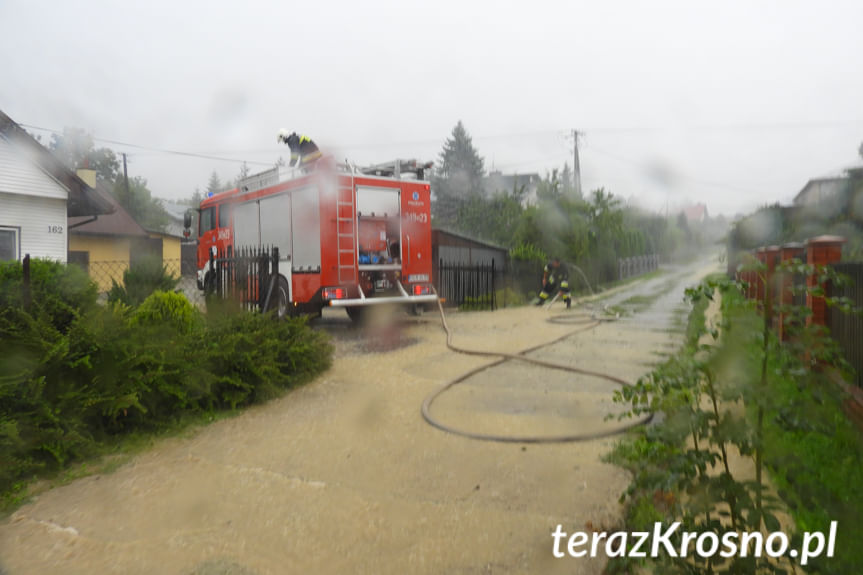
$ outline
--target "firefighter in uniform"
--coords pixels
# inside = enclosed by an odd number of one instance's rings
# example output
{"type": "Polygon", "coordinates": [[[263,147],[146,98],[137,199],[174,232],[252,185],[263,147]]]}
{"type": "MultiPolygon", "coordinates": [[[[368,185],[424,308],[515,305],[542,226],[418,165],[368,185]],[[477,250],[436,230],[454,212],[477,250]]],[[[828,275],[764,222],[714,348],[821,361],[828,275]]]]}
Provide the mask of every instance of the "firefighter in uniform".
{"type": "Polygon", "coordinates": [[[546,265],[544,269],[542,282],[543,286],[536,305],[543,305],[554,293],[559,291],[561,294],[568,310],[571,306],[571,295],[568,280],[568,272],[566,266],[563,266],[558,258],[554,258],[546,265]]]}
{"type": "Polygon", "coordinates": [[[295,131],[289,134],[286,129],[281,129],[277,138],[277,142],[287,144],[291,152],[290,166],[298,165],[302,167],[308,166],[319,159],[322,155],[317,146],[310,138],[304,135],[297,135],[295,131]]]}

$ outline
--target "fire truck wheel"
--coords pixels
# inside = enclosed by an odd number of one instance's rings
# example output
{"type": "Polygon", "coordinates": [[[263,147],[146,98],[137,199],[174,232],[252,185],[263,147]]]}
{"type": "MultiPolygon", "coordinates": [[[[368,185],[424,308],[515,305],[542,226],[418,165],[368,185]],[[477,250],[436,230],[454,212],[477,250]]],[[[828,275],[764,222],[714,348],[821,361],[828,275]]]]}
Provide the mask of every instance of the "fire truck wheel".
{"type": "Polygon", "coordinates": [[[352,307],[347,307],[345,308],[349,317],[353,322],[358,324],[362,322],[364,308],[359,306],[354,306],[352,307]]]}
{"type": "Polygon", "coordinates": [[[292,307],[290,301],[290,290],[288,282],[283,276],[279,276],[279,280],[271,297],[271,301],[269,306],[270,310],[276,310],[279,319],[292,315],[292,307]]]}

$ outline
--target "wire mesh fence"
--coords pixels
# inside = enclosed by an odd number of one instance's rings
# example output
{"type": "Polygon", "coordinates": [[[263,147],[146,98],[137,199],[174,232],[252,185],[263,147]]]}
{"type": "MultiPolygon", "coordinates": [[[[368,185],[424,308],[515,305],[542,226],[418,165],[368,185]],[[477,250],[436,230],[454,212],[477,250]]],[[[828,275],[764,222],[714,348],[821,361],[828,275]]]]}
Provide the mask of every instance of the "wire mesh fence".
{"type": "MultiPolygon", "coordinates": [[[[97,286],[101,298],[106,301],[109,293],[114,285],[125,287],[125,282],[129,271],[134,264],[127,260],[99,260],[91,261],[82,266],[97,286]]],[[[199,290],[194,272],[182,274],[182,259],[164,259],[161,264],[165,274],[177,280],[175,291],[183,293],[189,301],[201,309],[205,308],[205,295],[203,291],[199,290]]]]}

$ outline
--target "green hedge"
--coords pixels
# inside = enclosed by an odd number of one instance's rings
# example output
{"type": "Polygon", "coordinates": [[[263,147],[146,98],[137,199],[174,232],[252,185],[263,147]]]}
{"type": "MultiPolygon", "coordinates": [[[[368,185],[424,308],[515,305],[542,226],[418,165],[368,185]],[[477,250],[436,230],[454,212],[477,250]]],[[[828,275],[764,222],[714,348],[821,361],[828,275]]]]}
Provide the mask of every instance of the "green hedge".
{"type": "Polygon", "coordinates": [[[97,306],[95,286],[74,267],[33,260],[31,271],[32,304],[25,310],[21,296],[21,265],[0,265],[0,415],[0,493],[7,494],[40,471],[60,469],[71,462],[95,454],[119,436],[136,431],[150,432],[169,428],[191,415],[234,409],[273,397],[286,389],[307,381],[331,365],[332,348],[325,334],[311,330],[302,318],[276,322],[272,316],[239,312],[203,316],[180,294],[155,291],[135,309],[121,303],[97,306]]]}

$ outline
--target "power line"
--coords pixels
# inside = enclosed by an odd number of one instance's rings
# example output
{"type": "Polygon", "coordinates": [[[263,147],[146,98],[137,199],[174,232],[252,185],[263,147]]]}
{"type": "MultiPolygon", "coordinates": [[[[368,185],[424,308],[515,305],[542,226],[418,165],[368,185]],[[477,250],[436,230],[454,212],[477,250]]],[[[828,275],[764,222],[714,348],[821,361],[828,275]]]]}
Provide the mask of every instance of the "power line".
{"type": "MultiPolygon", "coordinates": [[[[241,163],[246,163],[269,166],[274,164],[274,162],[262,162],[250,161],[242,159],[224,157],[199,153],[165,149],[129,143],[116,140],[101,138],[91,137],[95,142],[107,143],[119,146],[171,155],[175,155],[228,162],[241,163]]],[[[47,128],[40,127],[22,123],[18,125],[26,128],[48,132],[55,134],[62,135],[63,132],[47,128]]]]}
{"type": "MultiPolygon", "coordinates": [[[[472,140],[483,141],[543,136],[570,137],[574,139],[575,148],[573,157],[576,177],[580,174],[578,140],[584,141],[584,133],[637,132],[655,132],[670,129],[663,127],[595,127],[584,131],[542,130],[504,133],[485,136],[472,136],[472,140]]],[[[91,136],[94,141],[154,153],[235,163],[243,163],[262,166],[272,166],[276,162],[267,162],[242,159],[212,153],[194,152],[168,149],[91,136]]],[[[814,121],[812,122],[786,122],[751,124],[726,124],[697,126],[687,129],[696,131],[703,130],[724,130],[808,128],[830,126],[848,126],[850,122],[814,121]]],[[[409,141],[384,143],[361,143],[348,145],[336,144],[332,148],[357,149],[367,149],[419,145],[440,144],[440,138],[409,141]]],[[[646,173],[650,173],[650,167],[643,162],[601,149],[592,144],[587,144],[586,149],[633,166],[646,173]]],[[[751,194],[756,192],[724,183],[697,179],[683,174],[675,174],[680,178],[696,184],[751,194]]],[[[546,164],[550,161],[560,161],[557,157],[553,158],[551,157],[500,165],[498,169],[503,168],[510,169],[532,165],[546,164]]],[[[61,135],[62,131],[21,123],[21,127],[61,135]]],[[[235,152],[249,156],[264,154],[274,154],[273,150],[266,149],[235,152]]],[[[850,123],[863,123],[859,121],[850,123]]],[[[139,156],[148,154],[135,154],[139,156]]]]}
{"type": "MultiPolygon", "coordinates": [[[[757,194],[752,190],[738,187],[724,183],[697,179],[682,173],[674,173],[675,176],[692,183],[705,186],[725,189],[750,194],[757,194]]],[[[590,145],[588,149],[624,163],[634,166],[646,173],[650,173],[650,166],[646,165],[645,163],[602,150],[594,145],[590,145]]]]}

